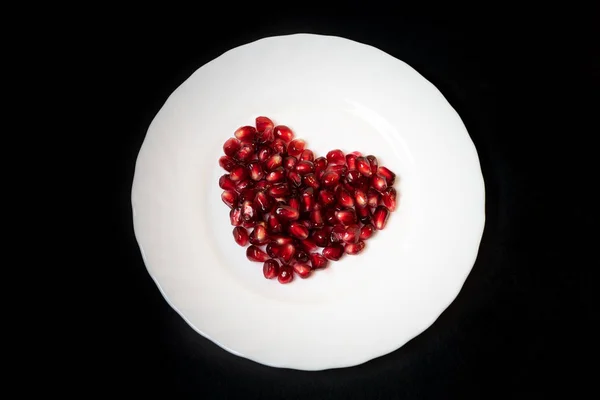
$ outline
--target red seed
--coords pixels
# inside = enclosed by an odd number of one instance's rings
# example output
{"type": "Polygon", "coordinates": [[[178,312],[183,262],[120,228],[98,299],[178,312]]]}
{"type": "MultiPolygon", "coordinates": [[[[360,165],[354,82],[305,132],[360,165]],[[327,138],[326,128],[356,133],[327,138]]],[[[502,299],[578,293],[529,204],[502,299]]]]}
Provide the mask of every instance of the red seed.
{"type": "Polygon", "coordinates": [[[307,149],[305,149],[300,156],[300,160],[309,161],[314,161],[314,154],[311,150],[307,149]]]}
{"type": "Polygon", "coordinates": [[[271,147],[275,153],[283,155],[285,155],[287,151],[287,145],[283,140],[279,139],[276,139],[272,142],[271,147]]]}
{"type": "Polygon", "coordinates": [[[357,157],[361,157],[362,155],[362,153],[358,151],[354,151],[349,154],[351,154],[355,155],[357,157]]]}
{"type": "Polygon", "coordinates": [[[239,245],[243,247],[247,245],[248,243],[249,237],[246,229],[242,227],[238,226],[233,228],[233,235],[235,242],[239,245]]]}
{"type": "Polygon", "coordinates": [[[257,191],[257,192],[254,199],[254,207],[263,213],[269,212],[268,211],[272,208],[273,204],[273,199],[268,194],[261,190],[262,191],[257,191]]]}
{"type": "Polygon", "coordinates": [[[309,232],[308,228],[302,224],[296,222],[292,222],[289,226],[288,230],[290,235],[291,235],[301,240],[308,238],[309,232]]]}
{"type": "Polygon", "coordinates": [[[253,188],[246,188],[240,192],[239,201],[239,202],[243,202],[247,200],[254,201],[254,200],[256,196],[257,190],[253,188]]]}
{"type": "Polygon", "coordinates": [[[345,175],[348,171],[347,166],[345,165],[329,165],[327,169],[327,171],[333,171],[339,174],[341,176],[340,177],[345,175]]]}
{"type": "Polygon", "coordinates": [[[239,150],[241,146],[241,144],[239,140],[235,138],[230,138],[224,143],[223,148],[224,152],[227,156],[232,157],[236,155],[239,150]]]}
{"type": "Polygon", "coordinates": [[[242,226],[247,229],[252,229],[254,226],[255,222],[253,221],[243,221],[242,219],[242,226]]]}
{"type": "Polygon", "coordinates": [[[272,149],[269,147],[265,145],[260,147],[257,153],[257,157],[259,162],[264,164],[267,160],[272,154],[272,149]]]}
{"type": "Polygon", "coordinates": [[[337,172],[333,171],[326,171],[323,176],[321,180],[321,183],[326,187],[330,187],[334,186],[338,184],[340,179],[340,175],[337,172]]]}
{"type": "Polygon", "coordinates": [[[257,224],[252,232],[249,237],[250,244],[251,243],[255,245],[262,245],[266,244],[269,239],[267,233],[266,226],[265,228],[264,222],[257,224]]]}
{"type": "Polygon", "coordinates": [[[315,174],[317,174],[322,171],[325,171],[328,165],[328,162],[326,158],[324,157],[319,157],[314,160],[315,168],[315,174]]]}
{"type": "Polygon", "coordinates": [[[258,262],[264,262],[268,260],[270,258],[267,253],[266,253],[258,247],[254,245],[250,245],[247,249],[246,254],[247,258],[251,261],[258,262]]]}
{"type": "Polygon", "coordinates": [[[288,184],[284,182],[285,183],[279,183],[275,184],[270,188],[268,190],[268,194],[273,197],[277,199],[277,198],[281,198],[288,195],[290,193],[288,184]]]}
{"type": "Polygon", "coordinates": [[[373,189],[369,189],[367,193],[367,202],[369,207],[374,208],[378,206],[379,205],[380,195],[377,191],[373,189]]]}
{"type": "Polygon", "coordinates": [[[271,242],[267,244],[266,248],[266,252],[270,257],[275,258],[279,258],[280,250],[280,246],[279,246],[273,242],[271,242]]]}
{"type": "Polygon", "coordinates": [[[235,182],[231,180],[228,174],[224,174],[226,175],[222,175],[219,179],[219,187],[225,190],[235,190],[236,185],[235,182]]]}
{"type": "Polygon", "coordinates": [[[367,206],[368,202],[367,195],[361,190],[357,189],[356,191],[355,189],[355,203],[357,207],[358,208],[363,208],[367,206]]]}
{"type": "Polygon", "coordinates": [[[313,270],[314,269],[322,269],[327,267],[328,261],[324,256],[318,253],[312,253],[311,255],[310,253],[310,258],[313,270]]]}
{"type": "Polygon", "coordinates": [[[264,276],[268,279],[272,279],[278,276],[279,272],[279,263],[275,260],[271,259],[266,261],[265,260],[263,267],[263,272],[264,276]]]}
{"type": "Polygon", "coordinates": [[[345,245],[345,253],[351,255],[355,255],[360,253],[365,247],[365,242],[361,241],[359,241],[355,243],[349,243],[345,245]]]}
{"type": "Polygon", "coordinates": [[[295,260],[300,263],[306,263],[309,261],[309,257],[307,252],[302,249],[298,249],[296,252],[295,256],[295,260]]]}
{"type": "Polygon", "coordinates": [[[356,170],[352,170],[347,173],[345,177],[346,182],[350,185],[354,187],[356,187],[361,177],[360,173],[356,170]]]}
{"type": "Polygon", "coordinates": [[[305,145],[305,141],[302,139],[294,139],[289,143],[288,150],[288,154],[292,156],[297,157],[303,152],[305,145]]]}
{"type": "Polygon", "coordinates": [[[256,209],[253,205],[253,201],[247,200],[243,202],[241,207],[242,211],[242,220],[245,221],[256,221],[258,214],[256,209]]]}
{"type": "Polygon", "coordinates": [[[304,212],[309,212],[313,210],[315,204],[314,193],[314,189],[311,187],[306,187],[302,192],[301,196],[302,200],[301,211],[304,212]]]}
{"type": "Polygon", "coordinates": [[[381,193],[382,193],[387,189],[387,185],[386,180],[383,176],[378,174],[374,174],[371,179],[371,184],[373,188],[381,193]]]}
{"type": "Polygon", "coordinates": [[[258,181],[262,179],[265,175],[265,173],[262,167],[259,162],[255,161],[248,164],[248,168],[250,172],[250,178],[255,181],[258,181]]]}
{"type": "Polygon", "coordinates": [[[371,170],[372,174],[377,174],[378,168],[378,161],[376,157],[372,155],[370,155],[366,156],[367,161],[368,160],[371,167],[371,170]]]}
{"type": "Polygon", "coordinates": [[[338,224],[338,221],[335,214],[336,210],[332,209],[327,209],[324,214],[323,216],[325,223],[331,226],[338,224]]]}
{"type": "Polygon", "coordinates": [[[280,246],[279,251],[279,256],[285,263],[289,263],[293,258],[296,250],[294,245],[292,244],[285,244],[280,246]]]}
{"type": "Polygon", "coordinates": [[[381,230],[385,228],[389,215],[389,213],[388,209],[384,206],[378,206],[374,212],[372,217],[374,226],[377,230],[381,230]]]}
{"type": "Polygon", "coordinates": [[[321,186],[320,185],[319,181],[315,175],[316,174],[308,174],[303,177],[304,184],[309,187],[311,187],[315,190],[319,188],[321,186]]]}
{"type": "Polygon", "coordinates": [[[219,166],[228,172],[230,172],[237,164],[235,160],[231,157],[226,155],[225,156],[221,156],[219,159],[219,166]]]}
{"type": "Polygon", "coordinates": [[[321,228],[324,226],[324,222],[321,210],[320,209],[315,207],[310,213],[309,217],[313,228],[321,228]]]}
{"type": "Polygon", "coordinates": [[[240,149],[237,153],[235,157],[239,160],[242,161],[248,161],[252,159],[255,154],[255,151],[254,144],[250,143],[242,142],[240,149]]]}
{"type": "Polygon", "coordinates": [[[372,172],[370,164],[368,160],[364,157],[357,157],[356,160],[356,167],[358,171],[359,172],[363,175],[369,177],[372,175],[372,172]]]}
{"type": "Polygon", "coordinates": [[[279,233],[283,231],[283,227],[279,219],[274,215],[269,215],[269,216],[267,220],[267,229],[270,234],[272,234],[279,233]]]}
{"type": "Polygon", "coordinates": [[[274,126],[272,120],[267,117],[263,116],[260,116],[255,119],[256,129],[260,132],[261,132],[268,128],[273,128],[274,126]]]}
{"type": "Polygon", "coordinates": [[[326,247],[330,242],[330,238],[331,228],[329,227],[323,227],[323,228],[315,230],[312,234],[311,238],[315,243],[317,246],[322,247],[326,247]]]}
{"type": "Polygon", "coordinates": [[[303,248],[305,252],[310,254],[318,249],[318,247],[314,241],[308,238],[301,241],[302,248],[303,248]]]}
{"type": "Polygon", "coordinates": [[[300,209],[300,200],[296,197],[291,197],[288,201],[288,205],[293,208],[299,211],[300,209]]]}
{"type": "Polygon", "coordinates": [[[280,167],[273,170],[267,174],[265,179],[269,182],[274,183],[282,182],[285,178],[286,176],[286,172],[283,167],[280,167]]]}
{"type": "Polygon", "coordinates": [[[289,171],[287,175],[288,180],[296,187],[300,187],[302,184],[302,177],[298,172],[294,171],[289,171]]]}
{"type": "Polygon", "coordinates": [[[396,207],[396,198],[397,194],[396,190],[392,187],[388,187],[385,191],[382,196],[382,202],[385,207],[390,211],[395,211],[396,207]]]}
{"type": "Polygon", "coordinates": [[[369,223],[364,225],[363,225],[360,230],[360,237],[359,235],[360,240],[364,240],[363,241],[368,239],[372,236],[375,231],[375,229],[373,225],[369,223]]]}
{"type": "Polygon", "coordinates": [[[337,149],[336,150],[332,150],[327,153],[326,157],[329,165],[342,165],[346,163],[345,155],[344,154],[341,150],[337,149]]]}
{"type": "Polygon", "coordinates": [[[282,166],[282,162],[283,160],[281,155],[279,154],[272,154],[265,162],[265,166],[267,171],[272,171],[282,166]]]}
{"type": "Polygon", "coordinates": [[[353,224],[346,227],[344,232],[342,236],[342,241],[346,243],[357,243],[359,240],[360,233],[360,229],[359,225],[355,224],[353,224]]]}
{"type": "Polygon", "coordinates": [[[297,165],[298,159],[295,157],[291,156],[287,156],[284,160],[283,164],[285,169],[290,171],[295,169],[296,163],[297,165]]]}
{"type": "Polygon", "coordinates": [[[353,154],[347,154],[346,157],[346,163],[349,171],[353,171],[356,170],[356,160],[357,156],[353,154]]]}
{"type": "Polygon", "coordinates": [[[378,168],[378,174],[379,174],[385,177],[388,186],[392,186],[395,182],[396,174],[387,168],[383,166],[382,166],[378,168]]]}
{"type": "Polygon", "coordinates": [[[345,227],[342,225],[335,225],[331,231],[330,236],[330,242],[333,243],[338,243],[343,241],[343,238],[346,231],[345,227]]]}
{"type": "Polygon", "coordinates": [[[337,211],[336,210],[335,215],[338,221],[345,226],[351,225],[356,223],[357,221],[357,217],[355,211],[352,209],[347,209],[345,210],[337,211]]]}
{"type": "Polygon", "coordinates": [[[312,271],[310,266],[306,263],[294,263],[293,266],[294,271],[303,279],[307,278],[311,273],[312,271]]]}
{"type": "Polygon", "coordinates": [[[293,244],[294,240],[294,239],[289,236],[285,235],[271,235],[270,240],[274,243],[279,246],[281,246],[289,244],[293,244]]]}
{"type": "Polygon", "coordinates": [[[336,199],[334,193],[328,190],[324,189],[319,192],[318,199],[319,203],[324,207],[327,207],[335,203],[336,199]]]}
{"type": "Polygon", "coordinates": [[[274,128],[274,135],[276,139],[280,139],[287,143],[291,141],[293,139],[294,135],[292,130],[288,127],[284,125],[279,125],[274,128]]]}
{"type": "Polygon", "coordinates": [[[257,130],[252,126],[242,126],[235,131],[234,135],[237,139],[241,140],[245,140],[252,141],[255,137],[257,130]]]}
{"type": "Polygon", "coordinates": [[[357,216],[360,222],[364,224],[369,224],[371,221],[371,212],[369,207],[365,207],[363,208],[356,208],[357,216]]]}
{"type": "Polygon", "coordinates": [[[266,128],[265,130],[261,132],[257,132],[256,137],[256,142],[261,144],[265,144],[273,142],[274,138],[274,134],[273,129],[270,128],[266,128]]]}
{"type": "Polygon", "coordinates": [[[221,198],[224,203],[230,208],[233,208],[236,204],[238,200],[238,194],[234,191],[231,190],[227,190],[222,192],[221,198]]]}
{"type": "Polygon", "coordinates": [[[246,190],[253,187],[254,183],[255,182],[248,178],[250,177],[247,177],[237,182],[235,186],[236,186],[235,190],[239,193],[241,193],[246,190]]]}
{"type": "Polygon", "coordinates": [[[297,172],[301,175],[305,175],[314,172],[315,167],[313,162],[305,160],[298,162],[295,167],[296,172],[297,172]]]}
{"type": "Polygon", "coordinates": [[[298,219],[300,215],[298,210],[293,208],[289,206],[282,205],[282,206],[277,207],[275,211],[275,215],[283,220],[293,221],[298,220],[298,219]]]}
{"type": "Polygon", "coordinates": [[[261,180],[255,184],[255,189],[257,189],[257,191],[263,190],[265,191],[269,189],[269,188],[273,185],[265,180],[261,180]]]}
{"type": "Polygon", "coordinates": [[[230,210],[230,221],[231,225],[235,226],[239,226],[241,225],[243,220],[242,219],[241,207],[235,207],[230,210]]]}
{"type": "Polygon", "coordinates": [[[334,243],[324,248],[322,252],[324,257],[329,260],[334,261],[338,261],[342,256],[344,252],[344,247],[340,244],[338,243],[334,243]]]}
{"type": "Polygon", "coordinates": [[[293,280],[293,270],[291,266],[287,265],[282,265],[279,270],[278,279],[279,282],[283,284],[287,284],[293,280]]]}
{"type": "Polygon", "coordinates": [[[249,173],[248,169],[241,165],[238,165],[232,169],[230,173],[230,179],[235,182],[242,180],[248,177],[249,173]]]}
{"type": "Polygon", "coordinates": [[[337,204],[342,207],[345,208],[349,208],[354,206],[354,200],[352,196],[344,188],[340,186],[336,191],[337,204]]]}

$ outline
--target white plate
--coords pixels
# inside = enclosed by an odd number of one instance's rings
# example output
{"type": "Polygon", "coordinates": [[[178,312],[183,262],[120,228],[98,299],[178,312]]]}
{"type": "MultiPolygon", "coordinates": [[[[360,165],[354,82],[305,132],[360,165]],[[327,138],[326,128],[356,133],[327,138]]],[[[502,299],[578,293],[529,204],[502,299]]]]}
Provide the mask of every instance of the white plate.
{"type": "Polygon", "coordinates": [[[301,34],[264,39],[233,49],[198,69],[168,99],[151,124],[137,160],[132,195],[135,232],[148,270],[168,303],[199,333],[231,352],[266,365],[311,370],[353,366],[391,352],[425,330],[456,297],[472,267],[477,254],[485,220],[484,184],[476,151],[461,120],[439,91],[408,65],[375,48],[338,37],[301,34]],[[368,241],[366,250],[359,256],[347,256],[305,280],[297,279],[287,286],[262,277],[262,264],[247,261],[244,250],[233,241],[227,207],[221,202],[218,178],[224,172],[217,166],[223,143],[238,126],[252,124],[257,115],[265,115],[292,128],[319,156],[334,148],[372,154],[399,175],[400,207],[389,219],[387,228],[368,241]]]}

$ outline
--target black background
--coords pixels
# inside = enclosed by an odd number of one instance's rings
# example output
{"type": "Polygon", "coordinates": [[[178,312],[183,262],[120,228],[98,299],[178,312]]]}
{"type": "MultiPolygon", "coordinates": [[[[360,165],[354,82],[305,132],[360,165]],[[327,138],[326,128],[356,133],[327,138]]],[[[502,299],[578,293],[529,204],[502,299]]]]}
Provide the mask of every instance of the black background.
{"type": "Polygon", "coordinates": [[[109,322],[103,331],[101,356],[110,356],[109,367],[100,367],[98,387],[137,393],[193,394],[196,398],[259,398],[314,399],[513,398],[544,394],[565,388],[572,395],[589,385],[592,374],[582,361],[592,356],[591,334],[588,324],[592,317],[592,261],[584,251],[594,244],[585,229],[593,224],[587,206],[592,204],[592,140],[600,131],[591,117],[597,113],[598,61],[591,20],[583,14],[564,21],[457,21],[418,22],[390,17],[264,17],[260,23],[217,23],[212,26],[199,24],[183,34],[166,28],[129,29],[110,38],[94,39],[96,54],[91,62],[102,70],[97,93],[106,94],[102,118],[110,123],[102,137],[107,147],[105,175],[109,177],[112,211],[108,236],[115,239],[110,260],[104,267],[112,286],[104,293],[102,307],[109,322]],[[370,44],[408,63],[439,89],[462,118],[478,151],[486,185],[487,220],[478,259],[458,298],[430,328],[395,352],[353,368],[315,372],[304,372],[269,368],[232,355],[195,333],[164,301],[144,267],[132,230],[130,196],[135,160],[149,124],[169,95],[198,68],[231,48],[263,37],[300,32],[336,35],[370,44]]]}

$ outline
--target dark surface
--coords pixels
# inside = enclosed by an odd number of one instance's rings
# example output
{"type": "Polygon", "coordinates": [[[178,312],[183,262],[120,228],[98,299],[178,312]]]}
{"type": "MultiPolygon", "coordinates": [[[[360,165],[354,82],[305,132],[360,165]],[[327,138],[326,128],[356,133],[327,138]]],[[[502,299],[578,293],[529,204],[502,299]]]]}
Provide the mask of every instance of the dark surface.
{"type": "Polygon", "coordinates": [[[567,34],[553,26],[535,26],[525,34],[513,24],[418,24],[389,19],[282,19],[237,31],[228,26],[195,29],[191,35],[155,35],[142,29],[112,42],[99,41],[97,62],[106,73],[102,85],[112,99],[105,111],[112,128],[104,135],[109,146],[113,202],[118,211],[110,235],[118,240],[106,276],[118,277],[116,286],[110,289],[108,312],[112,321],[103,340],[110,345],[111,366],[101,374],[101,386],[135,392],[189,393],[198,398],[375,399],[527,397],[566,388],[572,394],[586,386],[591,375],[581,361],[593,350],[587,325],[592,316],[590,271],[593,264],[584,252],[593,242],[584,229],[591,224],[591,215],[583,209],[590,204],[591,136],[599,134],[598,125],[587,124],[597,102],[598,66],[592,43],[592,30],[585,19],[576,20],[578,27],[567,34]],[[486,185],[487,221],[478,259],[457,299],[428,330],[395,352],[353,368],[310,373],[269,368],[232,355],[195,333],[165,302],[146,271],[133,235],[129,197],[136,156],[150,122],[173,90],[202,65],[231,48],[263,37],[296,32],[331,34],[370,44],[408,63],[439,88],[464,121],[478,151],[486,185]]]}

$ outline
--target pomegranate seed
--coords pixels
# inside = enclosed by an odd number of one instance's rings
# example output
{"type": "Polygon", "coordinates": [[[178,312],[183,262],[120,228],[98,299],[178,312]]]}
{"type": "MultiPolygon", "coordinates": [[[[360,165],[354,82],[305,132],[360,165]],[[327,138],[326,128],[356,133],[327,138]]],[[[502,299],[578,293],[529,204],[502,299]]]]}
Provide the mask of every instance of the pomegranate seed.
{"type": "Polygon", "coordinates": [[[221,198],[224,203],[230,208],[233,208],[236,204],[238,200],[238,194],[234,191],[231,190],[227,190],[222,192],[221,198]]]}
{"type": "Polygon", "coordinates": [[[319,188],[320,186],[319,181],[315,175],[316,174],[308,174],[303,177],[304,184],[309,187],[313,188],[315,190],[319,188]]]}
{"type": "Polygon", "coordinates": [[[269,147],[265,146],[261,146],[258,151],[257,154],[258,161],[261,163],[265,163],[267,160],[272,154],[272,149],[269,147]]]}
{"type": "Polygon", "coordinates": [[[372,155],[370,155],[366,156],[367,161],[368,160],[371,167],[371,170],[372,174],[377,174],[378,168],[378,161],[376,157],[372,155]]]}
{"type": "Polygon", "coordinates": [[[279,154],[272,154],[265,162],[265,166],[267,171],[272,171],[282,166],[282,156],[279,154]]]}
{"type": "Polygon", "coordinates": [[[385,191],[382,196],[382,202],[385,207],[390,211],[395,211],[396,207],[396,196],[397,194],[396,190],[392,187],[388,187],[385,191]]]}
{"type": "Polygon", "coordinates": [[[349,154],[351,154],[355,155],[357,157],[361,157],[362,155],[362,153],[358,151],[354,151],[349,154]]]}
{"type": "Polygon", "coordinates": [[[364,157],[357,157],[356,160],[356,167],[358,171],[359,172],[363,175],[369,177],[372,175],[371,167],[369,161],[364,157]]]}
{"type": "Polygon", "coordinates": [[[239,197],[239,202],[243,202],[247,200],[251,201],[255,201],[254,200],[256,196],[257,190],[253,188],[247,188],[243,190],[242,190],[239,197]]]}
{"type": "Polygon", "coordinates": [[[302,177],[298,172],[294,171],[289,171],[287,177],[290,182],[296,187],[300,187],[302,184],[302,177]]]}
{"type": "Polygon", "coordinates": [[[357,216],[360,222],[364,224],[367,224],[371,222],[371,212],[369,207],[365,207],[363,208],[356,208],[357,216]]]}
{"type": "Polygon", "coordinates": [[[357,156],[353,154],[347,154],[346,157],[346,163],[349,171],[353,171],[356,170],[356,160],[357,156]]]}
{"type": "Polygon", "coordinates": [[[358,208],[363,208],[367,206],[368,202],[367,195],[361,190],[357,189],[356,191],[355,189],[355,203],[357,207],[358,208]]]}
{"type": "Polygon", "coordinates": [[[268,143],[273,142],[274,138],[274,134],[273,129],[269,128],[266,128],[265,130],[261,132],[257,132],[256,137],[256,139],[257,143],[264,144],[268,143]]]}
{"type": "Polygon", "coordinates": [[[235,242],[239,245],[243,247],[247,245],[248,243],[249,237],[246,229],[242,227],[238,226],[233,228],[233,235],[235,242]]]}
{"type": "Polygon", "coordinates": [[[384,229],[387,222],[388,216],[389,218],[389,213],[388,209],[383,206],[378,206],[374,212],[372,217],[374,226],[377,230],[381,230],[384,229]]]}
{"type": "Polygon", "coordinates": [[[372,187],[376,190],[382,193],[387,189],[387,184],[385,179],[382,175],[376,174],[375,173],[372,177],[372,187]]]}
{"type": "Polygon", "coordinates": [[[311,150],[307,149],[304,149],[300,156],[300,160],[313,162],[314,160],[314,154],[311,150]]]}
{"type": "Polygon", "coordinates": [[[278,279],[279,282],[283,284],[287,284],[293,280],[293,270],[291,266],[287,265],[282,265],[279,270],[278,279]]]}
{"type": "Polygon", "coordinates": [[[308,228],[302,224],[296,222],[292,222],[289,226],[288,230],[290,234],[291,235],[301,240],[308,238],[309,232],[308,228]]]}
{"type": "Polygon", "coordinates": [[[331,187],[336,185],[339,183],[340,177],[339,173],[338,173],[334,171],[326,171],[323,176],[321,180],[321,183],[326,187],[331,187]]]}
{"type": "Polygon", "coordinates": [[[301,175],[305,175],[314,172],[314,163],[310,161],[303,160],[303,161],[298,162],[295,167],[296,172],[297,172],[301,175]]]}
{"type": "Polygon", "coordinates": [[[268,260],[270,258],[267,253],[266,253],[258,247],[254,245],[250,245],[247,249],[246,254],[247,258],[251,261],[258,262],[264,262],[268,260]]]}
{"type": "Polygon", "coordinates": [[[255,228],[254,229],[250,235],[249,238],[250,243],[256,245],[263,245],[267,243],[268,239],[267,231],[263,221],[262,223],[256,224],[255,228]]]}
{"type": "Polygon", "coordinates": [[[287,149],[287,145],[283,140],[279,139],[276,139],[272,142],[271,147],[276,154],[286,155],[287,149]]]}
{"type": "Polygon", "coordinates": [[[311,255],[310,253],[310,258],[313,270],[314,269],[322,269],[327,267],[328,261],[324,256],[318,253],[312,253],[311,255]]]}
{"type": "Polygon", "coordinates": [[[273,129],[274,125],[272,121],[272,120],[267,117],[263,116],[260,116],[256,118],[255,122],[257,131],[261,132],[268,128],[269,128],[273,129]]]}
{"type": "Polygon", "coordinates": [[[307,252],[301,249],[296,251],[295,260],[300,263],[306,263],[309,261],[309,257],[307,252]]]}
{"type": "Polygon", "coordinates": [[[222,175],[219,179],[219,187],[225,190],[235,190],[236,184],[230,179],[228,174],[224,174],[226,175],[222,175]]]}
{"type": "Polygon", "coordinates": [[[294,239],[286,235],[271,235],[271,239],[270,237],[271,242],[275,243],[276,245],[281,246],[289,244],[293,244],[294,240],[294,239]]]}
{"type": "Polygon", "coordinates": [[[301,219],[303,220],[299,220],[298,222],[307,228],[309,231],[313,229],[313,225],[310,219],[301,219]]]}
{"type": "Polygon", "coordinates": [[[255,189],[259,190],[267,190],[273,185],[265,180],[261,180],[255,184],[255,189]]]}
{"type": "Polygon", "coordinates": [[[272,171],[267,174],[265,179],[269,182],[274,183],[280,182],[284,180],[286,176],[285,171],[282,166],[272,171]]]}
{"type": "Polygon", "coordinates": [[[355,170],[352,170],[347,173],[345,177],[346,182],[350,185],[356,187],[359,181],[360,177],[361,177],[359,172],[355,170]]]}
{"type": "Polygon", "coordinates": [[[305,252],[310,254],[318,249],[318,247],[315,242],[308,238],[301,241],[302,248],[303,248],[305,252]]]}
{"type": "Polygon", "coordinates": [[[277,207],[275,211],[276,216],[284,220],[293,221],[298,220],[299,216],[299,211],[296,209],[289,206],[282,205],[282,206],[277,207]]]}
{"type": "Polygon", "coordinates": [[[273,129],[275,138],[280,139],[287,143],[291,141],[293,139],[294,135],[292,130],[288,127],[284,125],[278,125],[273,129]]]}
{"type": "Polygon", "coordinates": [[[344,251],[344,247],[340,244],[338,243],[334,243],[324,248],[322,252],[323,256],[327,259],[333,261],[338,261],[342,256],[344,251]]]}
{"type": "Polygon", "coordinates": [[[252,126],[242,126],[235,131],[234,135],[237,139],[242,140],[247,140],[252,141],[255,137],[257,130],[252,126]]]}
{"type": "Polygon", "coordinates": [[[254,226],[255,222],[253,221],[243,221],[242,224],[243,227],[247,229],[252,229],[254,226]]]}
{"type": "Polygon", "coordinates": [[[280,247],[276,244],[272,242],[271,242],[267,244],[266,248],[266,252],[270,257],[274,258],[278,258],[280,253],[280,247]]]}
{"type": "Polygon", "coordinates": [[[368,239],[372,236],[375,231],[375,229],[373,225],[369,223],[364,225],[360,228],[360,237],[359,235],[360,240],[364,240],[363,241],[368,239]]]}
{"type": "Polygon", "coordinates": [[[236,155],[236,158],[240,160],[241,161],[248,161],[253,158],[254,154],[255,156],[255,151],[254,146],[252,143],[248,143],[242,142],[240,149],[236,155]]]}
{"type": "Polygon", "coordinates": [[[303,152],[305,145],[305,141],[302,139],[294,139],[289,143],[288,150],[288,154],[292,156],[297,157],[303,152]]]}
{"type": "Polygon", "coordinates": [[[312,271],[310,266],[306,263],[294,263],[293,266],[294,271],[303,279],[307,278],[311,273],[312,271]]]}
{"type": "Polygon", "coordinates": [[[252,162],[248,164],[248,168],[250,172],[250,178],[255,181],[259,181],[260,180],[264,177],[265,173],[262,167],[259,162],[252,162]]]}
{"type": "Polygon", "coordinates": [[[232,157],[236,155],[239,150],[241,146],[241,145],[240,141],[236,138],[230,138],[224,143],[223,148],[224,152],[227,156],[232,157]]]}
{"type": "Polygon", "coordinates": [[[245,167],[241,165],[237,165],[231,170],[230,175],[230,179],[235,182],[242,180],[248,177],[249,173],[249,171],[245,167]]]}
{"type": "Polygon", "coordinates": [[[285,244],[280,246],[279,251],[279,256],[285,263],[289,263],[293,258],[296,250],[294,245],[290,243],[291,244],[285,244]]]}
{"type": "Polygon", "coordinates": [[[271,259],[266,261],[265,260],[263,267],[263,272],[264,276],[268,279],[272,279],[278,276],[279,272],[279,263],[275,260],[271,259]]]}
{"type": "Polygon", "coordinates": [[[335,197],[334,193],[328,190],[324,189],[319,192],[319,203],[324,207],[330,206],[331,205],[335,203],[335,197]]]}
{"type": "Polygon", "coordinates": [[[337,149],[335,150],[329,151],[326,156],[329,165],[342,165],[346,163],[345,155],[344,154],[341,150],[337,149]]]}
{"type": "Polygon", "coordinates": [[[248,189],[252,188],[254,184],[254,182],[248,178],[244,178],[244,179],[237,182],[236,183],[236,188],[235,190],[239,193],[241,193],[248,189]]]}
{"type": "Polygon", "coordinates": [[[289,157],[286,157],[283,164],[285,169],[290,170],[290,171],[295,169],[296,163],[297,165],[298,160],[297,158],[292,156],[287,156],[289,157]]]}
{"type": "Polygon", "coordinates": [[[347,210],[336,211],[335,214],[337,220],[345,226],[351,225],[356,223],[357,221],[357,217],[355,211],[352,209],[345,209],[347,210]]]}
{"type": "Polygon", "coordinates": [[[276,198],[281,198],[288,195],[290,193],[288,184],[286,183],[279,183],[274,185],[268,189],[268,194],[273,197],[276,198]]]}
{"type": "Polygon", "coordinates": [[[314,160],[315,169],[315,173],[317,174],[322,171],[325,171],[328,165],[328,162],[326,158],[324,157],[319,157],[314,160]]]}
{"type": "Polygon", "coordinates": [[[296,197],[291,197],[288,202],[288,205],[293,208],[297,210],[301,209],[300,208],[300,200],[296,197]]]}
{"type": "Polygon", "coordinates": [[[317,246],[322,247],[326,247],[330,242],[330,234],[332,229],[333,228],[326,226],[325,227],[315,230],[310,238],[314,241],[317,246]]]}
{"type": "Polygon", "coordinates": [[[323,215],[325,223],[331,226],[337,225],[338,221],[335,214],[336,210],[332,209],[327,209],[325,212],[324,217],[323,215]]]}
{"type": "Polygon", "coordinates": [[[345,231],[342,237],[342,241],[346,243],[356,243],[359,241],[360,231],[360,227],[356,223],[345,228],[345,231]]]}
{"type": "Polygon", "coordinates": [[[242,207],[242,220],[245,221],[255,221],[257,218],[257,210],[253,207],[253,202],[249,200],[247,200],[242,203],[241,209],[242,207]]]}
{"type": "Polygon", "coordinates": [[[392,186],[395,182],[396,174],[387,168],[383,166],[379,167],[377,172],[385,178],[388,186],[392,186]]]}
{"type": "Polygon", "coordinates": [[[268,219],[267,220],[267,227],[268,231],[270,234],[279,233],[283,231],[283,227],[281,223],[278,218],[274,215],[269,215],[268,219]]]}
{"type": "Polygon", "coordinates": [[[355,243],[350,243],[346,244],[344,249],[346,254],[353,255],[359,254],[365,247],[365,242],[361,241],[359,241],[355,243]]]}
{"type": "Polygon", "coordinates": [[[255,208],[264,213],[268,212],[272,207],[273,203],[273,199],[267,194],[264,191],[260,190],[262,191],[257,191],[254,200],[254,204],[255,208]]]}
{"type": "Polygon", "coordinates": [[[344,188],[340,186],[336,191],[337,203],[340,206],[345,208],[349,208],[354,206],[354,200],[352,196],[344,188]]]}
{"type": "Polygon", "coordinates": [[[221,156],[219,159],[219,166],[228,172],[229,172],[235,167],[237,163],[236,162],[232,157],[225,155],[226,156],[221,156]]]}
{"type": "Polygon", "coordinates": [[[380,195],[377,191],[373,189],[369,189],[367,193],[367,202],[369,207],[374,208],[378,206],[379,205],[380,195]]]}
{"type": "Polygon", "coordinates": [[[316,208],[314,208],[310,213],[309,217],[313,228],[321,228],[324,226],[324,222],[321,210],[316,208]]]}
{"type": "Polygon", "coordinates": [[[341,176],[340,177],[344,175],[348,172],[347,166],[345,165],[330,165],[329,167],[328,165],[327,171],[332,171],[337,173],[341,176]]]}
{"type": "Polygon", "coordinates": [[[370,187],[371,179],[365,176],[361,176],[356,184],[356,188],[366,193],[369,191],[370,187]]]}
{"type": "Polygon", "coordinates": [[[342,242],[344,234],[345,234],[346,230],[344,226],[342,225],[335,225],[332,230],[330,234],[330,242],[333,243],[337,243],[342,242]]]}
{"type": "Polygon", "coordinates": [[[302,204],[301,211],[304,212],[309,212],[313,210],[315,204],[314,193],[314,189],[310,187],[303,189],[301,196],[302,198],[302,204]]]}
{"type": "Polygon", "coordinates": [[[235,207],[230,210],[230,219],[231,225],[236,226],[240,226],[242,223],[242,218],[241,207],[235,207]]]}

